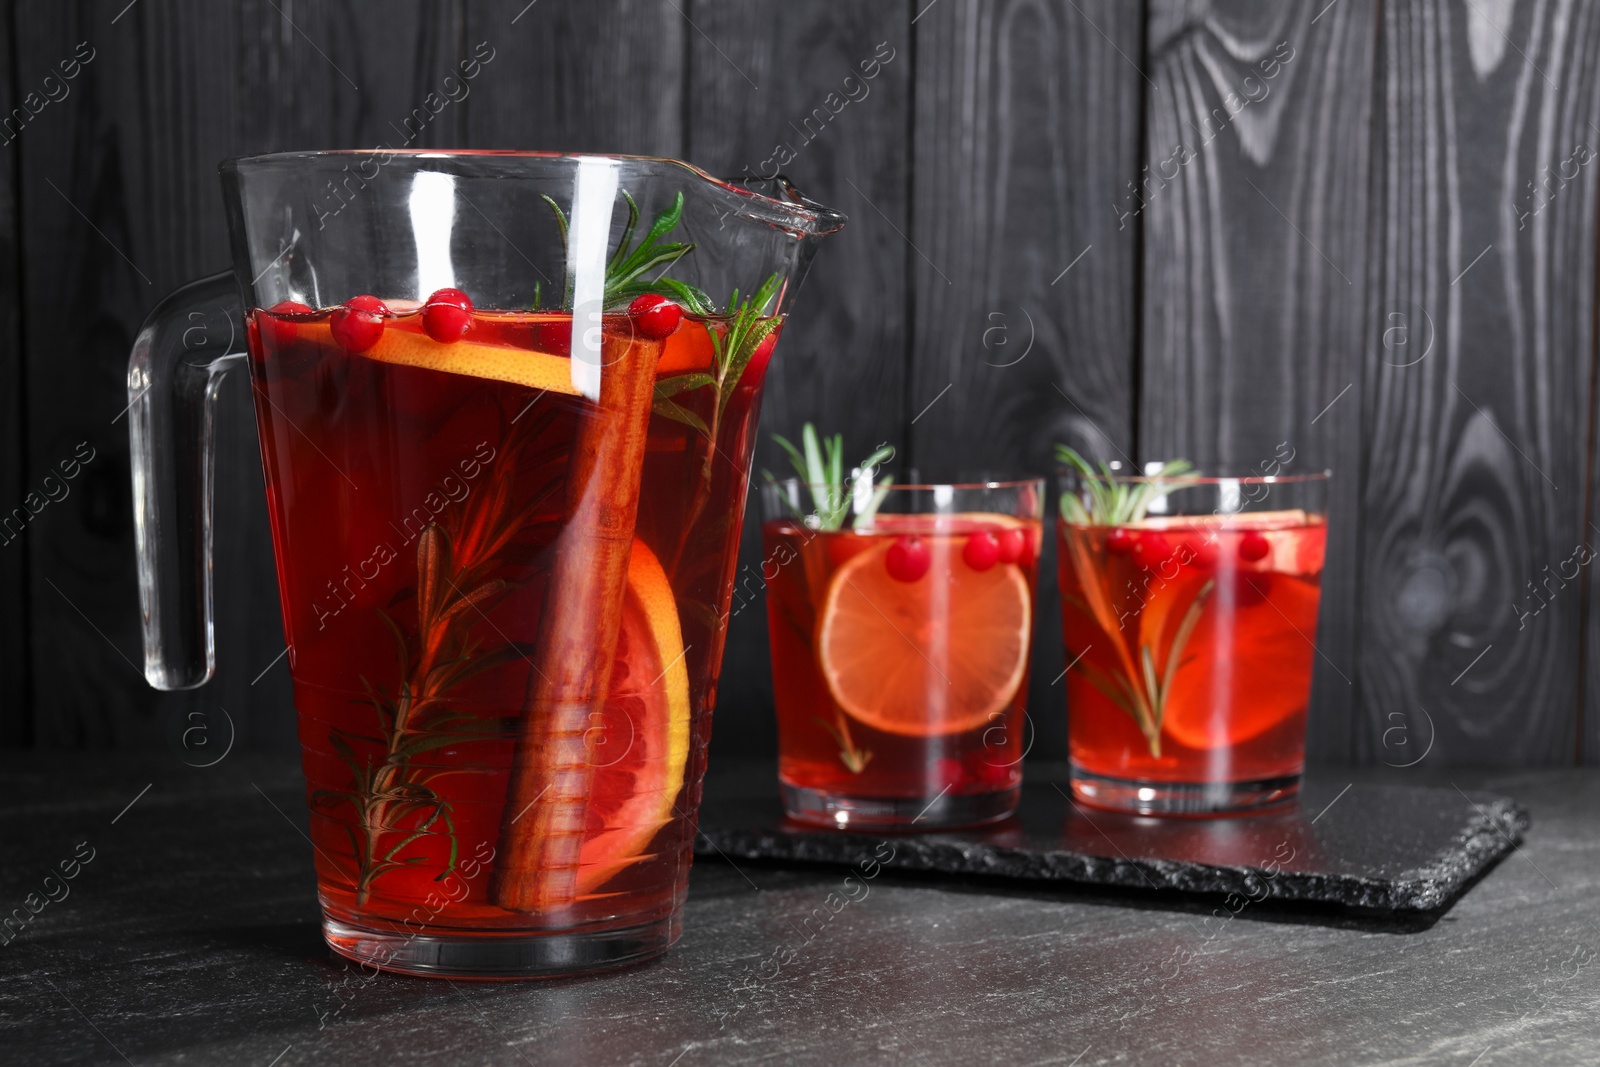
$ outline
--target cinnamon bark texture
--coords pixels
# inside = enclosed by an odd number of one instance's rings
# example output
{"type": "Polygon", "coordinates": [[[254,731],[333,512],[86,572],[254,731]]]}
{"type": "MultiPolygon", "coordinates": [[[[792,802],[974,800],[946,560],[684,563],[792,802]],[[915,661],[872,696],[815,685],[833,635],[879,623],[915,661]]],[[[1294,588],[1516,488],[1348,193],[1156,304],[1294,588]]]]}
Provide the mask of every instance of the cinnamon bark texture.
{"type": "Polygon", "coordinates": [[[553,912],[573,903],[593,776],[591,715],[603,708],[609,689],[639,499],[641,475],[660,344],[607,334],[603,340],[600,400],[582,415],[569,470],[567,520],[557,542],[536,643],[530,701],[525,709],[503,822],[491,897],[499,907],[526,912],[553,912]]]}

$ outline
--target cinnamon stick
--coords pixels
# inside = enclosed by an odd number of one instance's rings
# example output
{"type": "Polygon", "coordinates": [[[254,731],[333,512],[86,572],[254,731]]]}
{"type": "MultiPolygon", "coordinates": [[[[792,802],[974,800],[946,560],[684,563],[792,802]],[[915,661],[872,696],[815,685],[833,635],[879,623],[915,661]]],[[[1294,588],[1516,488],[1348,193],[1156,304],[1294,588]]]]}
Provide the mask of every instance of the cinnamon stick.
{"type": "Polygon", "coordinates": [[[530,699],[523,715],[490,894],[496,905],[513,911],[551,912],[571,904],[576,895],[578,869],[593,778],[592,713],[602,710],[608,694],[635,527],[646,438],[660,344],[606,334],[602,341],[602,377],[599,400],[581,415],[569,469],[567,519],[557,541],[537,637],[530,699]]]}

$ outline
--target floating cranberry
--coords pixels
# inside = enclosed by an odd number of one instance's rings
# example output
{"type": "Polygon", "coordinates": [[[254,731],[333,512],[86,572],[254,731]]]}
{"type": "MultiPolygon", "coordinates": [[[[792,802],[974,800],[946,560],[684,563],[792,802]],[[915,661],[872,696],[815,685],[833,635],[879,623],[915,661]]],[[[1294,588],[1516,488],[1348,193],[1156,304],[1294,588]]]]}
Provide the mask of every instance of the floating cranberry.
{"type": "Polygon", "coordinates": [[[1111,554],[1120,555],[1127,555],[1132,551],[1135,543],[1135,537],[1131,532],[1124,528],[1119,527],[1112,530],[1107,539],[1106,548],[1111,554]]]}
{"type": "Polygon", "coordinates": [[[304,314],[312,314],[314,310],[306,304],[294,301],[282,301],[265,310],[271,317],[266,325],[268,336],[276,348],[294,343],[298,338],[297,327],[294,322],[282,320],[279,316],[304,314]]]}
{"type": "Polygon", "coordinates": [[[1238,554],[1241,559],[1247,562],[1256,562],[1262,560],[1270,553],[1270,542],[1262,533],[1252,530],[1244,534],[1238,545],[1238,554]]]}
{"type": "Polygon", "coordinates": [[[1252,607],[1263,603],[1268,600],[1272,577],[1270,573],[1251,571],[1239,571],[1234,574],[1234,599],[1236,607],[1252,607]]]}
{"type": "Polygon", "coordinates": [[[434,340],[441,343],[450,343],[460,339],[470,327],[473,305],[467,294],[457,288],[442,288],[431,295],[422,308],[422,321],[425,332],[434,340]]]}
{"type": "Polygon", "coordinates": [[[334,311],[330,318],[330,327],[334,340],[342,347],[351,352],[363,352],[375,345],[384,332],[385,319],[390,310],[374,296],[360,295],[350,299],[340,308],[334,311]]]}
{"type": "Polygon", "coordinates": [[[1029,540],[1025,531],[1019,528],[1008,528],[998,533],[997,538],[999,553],[999,561],[1003,563],[1026,563],[1025,556],[1029,554],[1029,540]]]}
{"type": "Polygon", "coordinates": [[[994,726],[985,733],[994,732],[999,743],[991,745],[986,740],[984,748],[970,752],[963,762],[963,770],[966,778],[991,784],[1009,781],[1013,775],[1013,768],[1021,761],[1017,758],[1010,758],[1000,731],[994,726]]]}
{"type": "Polygon", "coordinates": [[[1164,534],[1152,531],[1145,531],[1138,536],[1134,543],[1132,551],[1134,560],[1141,568],[1150,569],[1160,566],[1172,556],[1172,546],[1164,534]]]}
{"type": "Polygon", "coordinates": [[[941,788],[949,789],[961,784],[966,777],[965,770],[960,760],[948,757],[942,757],[935,762],[935,777],[941,788]]]}
{"type": "Polygon", "coordinates": [[[774,329],[757,346],[752,354],[745,373],[749,377],[753,377],[755,381],[759,382],[764,374],[778,339],[779,330],[774,329]]]}
{"type": "Polygon", "coordinates": [[[669,337],[677,328],[682,318],[682,309],[678,304],[657,294],[644,294],[631,301],[628,312],[632,315],[637,333],[650,340],[659,341],[669,337]]]}
{"type": "Polygon", "coordinates": [[[962,558],[971,569],[978,571],[986,571],[994,566],[1000,557],[1001,551],[999,542],[994,533],[986,531],[980,531],[969,536],[963,548],[962,558]]]}
{"type": "Polygon", "coordinates": [[[890,547],[886,555],[886,567],[891,577],[903,582],[915,582],[927,573],[931,565],[931,551],[919,537],[909,535],[898,538],[890,547]]]}
{"type": "Polygon", "coordinates": [[[1220,548],[1214,535],[1203,540],[1192,549],[1191,564],[1198,568],[1208,570],[1215,567],[1220,557],[1220,548]]]}

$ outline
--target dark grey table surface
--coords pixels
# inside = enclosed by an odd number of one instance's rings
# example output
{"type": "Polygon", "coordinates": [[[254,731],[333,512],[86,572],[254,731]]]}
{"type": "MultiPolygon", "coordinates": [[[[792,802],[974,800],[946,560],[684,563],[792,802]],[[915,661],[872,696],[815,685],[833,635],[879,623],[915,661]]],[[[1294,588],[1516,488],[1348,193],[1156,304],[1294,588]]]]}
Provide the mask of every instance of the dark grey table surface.
{"type": "Polygon", "coordinates": [[[1459,786],[1515,796],[1533,815],[1528,838],[1434,923],[1392,924],[1262,902],[1219,921],[1214,899],[942,880],[883,871],[822,927],[800,925],[842,883],[844,871],[699,860],[692,877],[683,941],[662,961],[607,977],[527,984],[475,984],[376,976],[342,965],[320,943],[309,847],[301,832],[298,773],[293,764],[234,756],[209,769],[186,769],[171,758],[12,754],[0,759],[0,913],[20,905],[62,861],[87,856],[65,899],[49,902],[0,952],[0,1062],[148,1064],[619,1064],[679,1067],[735,1063],[814,1064],[1458,1064],[1600,1064],[1600,774],[1590,771],[1421,773],[1422,767],[1386,775],[1386,780],[1459,786]]]}

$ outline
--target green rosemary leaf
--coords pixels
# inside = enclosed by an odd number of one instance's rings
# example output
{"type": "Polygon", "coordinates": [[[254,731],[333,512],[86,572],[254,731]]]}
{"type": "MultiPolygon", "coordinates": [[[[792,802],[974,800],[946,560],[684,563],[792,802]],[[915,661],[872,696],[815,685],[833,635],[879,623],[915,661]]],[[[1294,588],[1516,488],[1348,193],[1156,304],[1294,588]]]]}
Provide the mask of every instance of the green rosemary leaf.
{"type": "Polygon", "coordinates": [[[774,433],[771,438],[786,451],[802,483],[809,484],[808,470],[805,458],[797,447],[782,435],[774,433]]]}
{"type": "Polygon", "coordinates": [[[681,406],[671,399],[658,397],[653,404],[652,409],[655,413],[672,420],[691,427],[710,439],[710,430],[699,416],[681,406]]]}
{"type": "Polygon", "coordinates": [[[1153,695],[1153,710],[1158,728],[1163,721],[1166,703],[1185,647],[1201,617],[1205,601],[1215,586],[1215,579],[1209,579],[1196,593],[1176,631],[1168,651],[1160,688],[1153,695]]]}
{"type": "MultiPolygon", "coordinates": [[[[803,424],[801,448],[780,434],[772,435],[774,440],[787,454],[802,484],[810,495],[813,505],[814,529],[839,530],[850,513],[862,479],[872,479],[878,466],[893,456],[893,448],[883,444],[847,474],[844,467],[844,444],[842,435],[821,438],[812,422],[803,424]]],[[[886,499],[894,480],[888,477],[875,481],[873,491],[855,520],[854,526],[858,527],[869,521],[886,499]]]]}
{"type": "Polygon", "coordinates": [[[608,266],[608,271],[619,267],[626,257],[630,242],[639,218],[639,209],[635,199],[624,189],[622,194],[628,206],[628,219],[614,255],[608,266]]]}
{"type": "Polygon", "coordinates": [[[697,372],[677,376],[656,382],[654,393],[657,398],[665,398],[684,392],[715,384],[715,380],[709,373],[697,372]]]}
{"type": "Polygon", "coordinates": [[[712,314],[714,310],[709,297],[704,291],[695,286],[676,279],[661,277],[653,283],[654,290],[664,295],[674,298],[690,312],[702,316],[712,314]]]}
{"type": "Polygon", "coordinates": [[[1174,460],[1163,464],[1159,470],[1143,479],[1135,480],[1119,475],[1103,462],[1096,468],[1069,446],[1059,443],[1056,449],[1057,461],[1078,471],[1089,499],[1087,508],[1075,494],[1063,493],[1061,497],[1062,517],[1070,523],[1089,525],[1125,525],[1143,521],[1154,501],[1178,489],[1195,484],[1197,479],[1191,475],[1194,466],[1187,460],[1174,460]]]}
{"type": "Polygon", "coordinates": [[[828,502],[826,496],[821,495],[827,488],[826,466],[824,462],[819,442],[819,437],[813,424],[806,422],[803,427],[802,437],[806,462],[806,482],[811,488],[819,507],[825,507],[828,502]]]}
{"type": "Polygon", "coordinates": [[[567,244],[569,237],[568,219],[557,202],[547,194],[541,194],[541,197],[554,213],[563,245],[567,244]]]}
{"type": "MultiPolygon", "coordinates": [[[[878,482],[866,505],[857,515],[852,526],[858,529],[869,524],[887,497],[895,480],[891,477],[885,477],[878,482]]],[[[874,464],[864,464],[863,468],[871,468],[874,464]]],[[[870,474],[863,473],[862,477],[870,477],[870,474]]]]}

